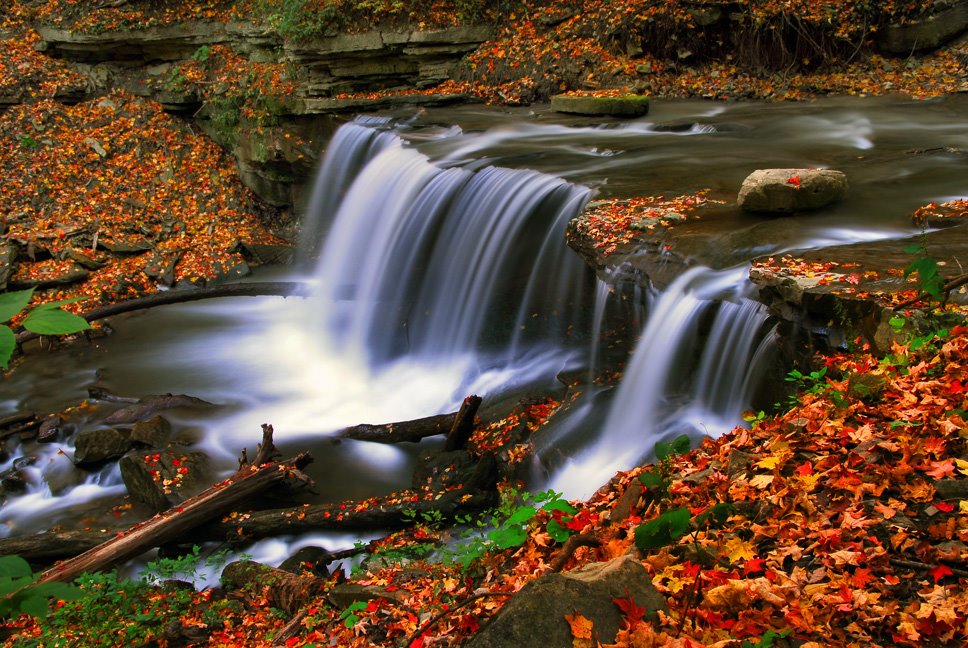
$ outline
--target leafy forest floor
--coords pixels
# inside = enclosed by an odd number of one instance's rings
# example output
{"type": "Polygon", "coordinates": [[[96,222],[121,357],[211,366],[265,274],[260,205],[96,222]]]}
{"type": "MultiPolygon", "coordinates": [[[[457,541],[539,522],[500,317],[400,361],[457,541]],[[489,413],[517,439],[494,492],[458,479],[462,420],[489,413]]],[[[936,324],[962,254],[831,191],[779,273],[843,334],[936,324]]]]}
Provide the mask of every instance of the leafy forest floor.
{"type": "MultiPolygon", "coordinates": [[[[429,518],[368,548],[378,556],[352,575],[353,582],[384,592],[363,605],[334,605],[327,594],[343,575],[317,579],[294,625],[267,588],[238,593],[153,588],[96,575],[86,579],[80,602],[59,602],[44,621],[24,614],[8,624],[7,647],[174,644],[172,625],[182,645],[237,646],[454,646],[472,636],[516,591],[555,568],[564,570],[633,553],[647,570],[669,607],[650,622],[629,600],[616,600],[625,622],[617,637],[604,639],[590,621],[569,614],[575,647],[594,646],[598,640],[620,646],[853,645],[964,645],[968,640],[968,402],[968,328],[947,321],[876,358],[862,349],[817,359],[816,371],[791,376],[799,394],[772,414],[750,414],[751,429],[737,429],[690,452],[618,475],[572,512],[539,511],[518,524],[515,543],[498,543],[484,531],[483,550],[459,555],[457,561],[432,561],[410,549],[434,545],[450,531],[429,518]],[[643,526],[667,519],[665,543],[644,541],[643,526]]],[[[467,58],[454,80],[419,92],[464,92],[497,103],[527,103],[561,92],[644,93],[660,98],[800,100],[827,94],[900,94],[921,99],[965,91],[968,50],[963,42],[921,56],[890,57],[868,47],[876,26],[913,10],[900,2],[748,3],[749,33],[772,34],[769,25],[787,24],[784,38],[759,39],[756,49],[705,45],[695,17],[675,1],[489,3],[224,1],[102,2],[13,0],[0,9],[6,51],[0,62],[0,115],[0,248],[9,241],[25,253],[0,287],[39,286],[35,302],[87,297],[64,308],[80,311],[154,291],[158,284],[212,281],[253,260],[254,246],[286,246],[273,232],[280,216],[241,184],[229,155],[152,100],[119,93],[70,106],[88,84],[70,65],[36,51],[35,19],[81,30],[129,29],[195,20],[265,20],[295,39],[337,29],[361,29],[373,15],[386,24],[456,25],[500,8],[508,13],[497,36],[467,58]],[[841,17],[827,23],[818,6],[841,17]]],[[[228,51],[234,66],[218,66],[219,73],[265,80],[259,91],[288,93],[288,69],[248,62],[228,51]]],[[[216,65],[186,62],[185,79],[209,90],[216,65]]],[[[504,521],[529,505],[507,484],[509,502],[504,521]]],[[[499,426],[476,431],[478,447],[492,447],[499,426]]],[[[622,223],[608,235],[626,240],[622,223]]],[[[552,413],[534,414],[534,427],[552,413]]]]}

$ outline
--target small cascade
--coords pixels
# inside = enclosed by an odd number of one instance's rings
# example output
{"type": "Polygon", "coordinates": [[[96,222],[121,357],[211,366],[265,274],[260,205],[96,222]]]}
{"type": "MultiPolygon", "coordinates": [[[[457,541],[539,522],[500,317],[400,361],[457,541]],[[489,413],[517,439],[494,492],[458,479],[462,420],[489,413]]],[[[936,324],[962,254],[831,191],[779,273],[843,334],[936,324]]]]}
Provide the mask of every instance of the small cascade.
{"type": "MultiPolygon", "coordinates": [[[[565,226],[587,202],[590,190],[538,172],[490,166],[475,172],[460,167],[442,168],[389,132],[368,139],[359,132],[370,127],[350,123],[344,142],[352,140],[351,151],[330,148],[336,158],[372,155],[346,190],[343,198],[320,197],[317,205],[339,203],[316,270],[320,324],[330,350],[353,354],[373,369],[404,355],[426,362],[448,361],[467,353],[488,352],[495,364],[506,363],[528,351],[532,341],[559,340],[580,315],[582,293],[589,272],[563,243],[565,226]]],[[[334,169],[337,175],[320,183],[333,193],[344,194],[340,185],[346,165],[331,162],[329,154],[322,165],[321,176],[334,169]]]]}
{"type": "Polygon", "coordinates": [[[317,251],[327,225],[332,221],[345,190],[360,171],[373,157],[386,148],[397,143],[399,139],[388,130],[392,125],[390,118],[361,116],[338,129],[329,145],[328,150],[334,152],[325,156],[316,178],[302,226],[300,250],[304,264],[309,254],[317,251]]]}
{"type": "Polygon", "coordinates": [[[718,435],[738,424],[769,354],[773,338],[763,330],[768,318],[765,306],[747,298],[746,266],[721,272],[698,266],[686,271],[655,299],[653,308],[597,437],[552,476],[551,487],[575,497],[587,496],[618,470],[627,470],[651,454],[655,443],[685,433],[697,439],[704,435],[718,435]],[[711,320],[707,333],[702,329],[711,320]]]}

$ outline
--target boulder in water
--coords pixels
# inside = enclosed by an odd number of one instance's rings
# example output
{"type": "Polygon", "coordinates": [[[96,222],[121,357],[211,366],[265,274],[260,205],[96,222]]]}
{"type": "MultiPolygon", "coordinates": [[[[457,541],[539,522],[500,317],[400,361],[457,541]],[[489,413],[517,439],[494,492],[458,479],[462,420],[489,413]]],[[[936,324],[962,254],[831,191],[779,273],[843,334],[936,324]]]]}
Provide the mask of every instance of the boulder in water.
{"type": "Polygon", "coordinates": [[[844,198],[848,187],[845,175],[839,171],[828,169],[764,169],[754,171],[744,181],[738,195],[738,203],[741,208],[750,212],[774,214],[785,214],[819,209],[844,198]]]}
{"type": "Polygon", "coordinates": [[[75,438],[75,446],[74,461],[76,465],[84,467],[95,467],[108,461],[119,458],[132,448],[131,431],[121,429],[109,428],[111,429],[88,430],[78,433],[75,438]]]}
{"type": "Polygon", "coordinates": [[[165,450],[150,452],[134,450],[123,456],[119,463],[122,479],[132,497],[144,502],[157,511],[163,511],[183,501],[197,490],[201,482],[199,478],[204,469],[207,459],[203,453],[195,451],[187,452],[177,448],[170,448],[165,450]]]}
{"type": "Polygon", "coordinates": [[[555,112],[574,114],[598,116],[637,117],[647,114],[649,109],[649,98],[643,95],[630,94],[622,96],[558,95],[551,97],[551,110],[555,112]]]}

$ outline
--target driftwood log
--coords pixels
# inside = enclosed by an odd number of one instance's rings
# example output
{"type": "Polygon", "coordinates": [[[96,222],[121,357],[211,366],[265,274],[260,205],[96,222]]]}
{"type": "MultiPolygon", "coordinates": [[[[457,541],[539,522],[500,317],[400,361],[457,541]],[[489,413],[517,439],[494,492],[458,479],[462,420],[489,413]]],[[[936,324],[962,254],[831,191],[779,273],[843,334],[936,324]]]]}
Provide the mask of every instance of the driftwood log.
{"type": "MultiPolygon", "coordinates": [[[[175,541],[204,523],[232,508],[253,498],[271,487],[290,480],[310,481],[300,470],[313,460],[306,452],[286,460],[261,464],[248,464],[231,477],[174,507],[149,519],[71,559],[57,565],[41,574],[37,582],[70,582],[83,573],[99,571],[134,557],[152,548],[175,541]]],[[[264,440],[259,453],[260,458],[274,451],[271,441],[271,426],[264,426],[264,440]]]]}
{"type": "Polygon", "coordinates": [[[407,442],[418,442],[426,437],[447,434],[453,426],[458,412],[448,413],[406,421],[381,424],[362,424],[347,428],[338,435],[339,438],[389,444],[407,442]]]}
{"type": "Polygon", "coordinates": [[[381,424],[362,424],[347,428],[339,434],[338,438],[390,444],[406,442],[417,442],[430,436],[447,435],[445,451],[460,449],[465,446],[474,428],[475,417],[482,400],[479,396],[472,395],[465,398],[460,409],[456,412],[427,417],[406,421],[381,424]]]}
{"type": "MultiPolygon", "coordinates": [[[[306,284],[297,282],[252,282],[218,285],[209,287],[156,292],[146,296],[96,308],[80,314],[86,321],[90,322],[125,313],[152,308],[158,306],[224,297],[249,296],[308,296],[311,290],[306,284]]],[[[18,345],[41,336],[28,331],[22,331],[17,336],[18,345]]]]}
{"type": "Polygon", "coordinates": [[[232,543],[316,530],[367,530],[404,528],[412,524],[414,511],[418,518],[423,514],[440,513],[443,519],[453,519],[456,515],[485,510],[496,505],[498,501],[497,492],[471,492],[455,490],[424,497],[396,496],[380,501],[367,501],[368,505],[328,504],[306,505],[300,507],[255,511],[227,519],[215,524],[207,525],[199,530],[202,536],[216,540],[226,540],[232,543]]]}

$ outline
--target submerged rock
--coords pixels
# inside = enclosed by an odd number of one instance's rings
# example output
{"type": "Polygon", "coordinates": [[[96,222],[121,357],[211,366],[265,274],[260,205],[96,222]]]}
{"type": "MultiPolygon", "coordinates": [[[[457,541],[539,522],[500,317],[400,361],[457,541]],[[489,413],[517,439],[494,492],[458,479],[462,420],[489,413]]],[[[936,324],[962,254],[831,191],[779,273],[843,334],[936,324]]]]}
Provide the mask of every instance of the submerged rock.
{"type": "Polygon", "coordinates": [[[595,633],[594,639],[603,644],[614,643],[622,618],[614,599],[632,598],[638,606],[645,608],[647,618],[654,617],[657,610],[666,609],[664,598],[653,587],[649,574],[634,556],[627,555],[604,563],[593,563],[564,574],[548,574],[530,583],[520,590],[480,632],[467,644],[468,648],[495,648],[507,646],[522,648],[543,648],[572,647],[573,639],[569,625],[563,616],[577,613],[592,621],[595,633]]]}
{"type": "Polygon", "coordinates": [[[551,111],[574,114],[600,116],[637,117],[647,114],[649,109],[649,100],[647,96],[632,94],[618,97],[600,96],[570,95],[557,95],[551,98],[551,111]]]}
{"type": "Polygon", "coordinates": [[[738,205],[746,211],[759,213],[784,214],[815,210],[845,198],[848,186],[845,175],[839,171],[828,169],[761,169],[753,172],[744,180],[738,195],[738,205]]]}

